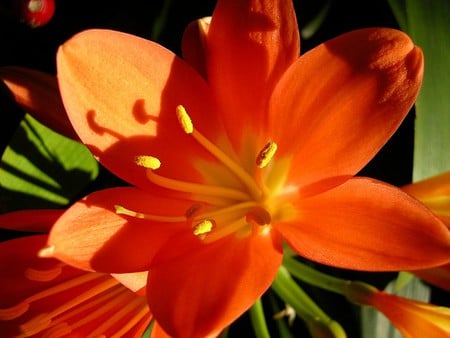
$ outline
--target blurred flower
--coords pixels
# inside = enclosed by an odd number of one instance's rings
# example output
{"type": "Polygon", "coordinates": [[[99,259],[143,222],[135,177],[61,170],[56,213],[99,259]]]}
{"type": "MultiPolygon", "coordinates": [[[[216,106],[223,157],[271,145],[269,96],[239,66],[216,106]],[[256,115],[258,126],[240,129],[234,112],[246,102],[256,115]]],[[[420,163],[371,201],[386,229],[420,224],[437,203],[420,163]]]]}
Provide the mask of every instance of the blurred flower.
{"type": "Polygon", "coordinates": [[[78,139],[77,135],[74,131],[65,111],[60,95],[57,82],[56,77],[42,72],[22,67],[17,67],[11,66],[9,67],[0,67],[0,78],[11,92],[14,98],[19,105],[39,121],[48,127],[58,132],[63,135],[74,139],[78,139]]]}
{"type": "Polygon", "coordinates": [[[363,305],[368,305],[373,307],[384,314],[402,334],[405,338],[422,337],[448,337],[450,334],[450,308],[438,306],[401,297],[384,292],[362,283],[350,283],[348,289],[348,295],[349,299],[363,305]]]}
{"type": "MultiPolygon", "coordinates": [[[[3,337],[26,337],[30,336],[43,337],[86,336],[113,336],[130,337],[141,336],[148,326],[152,318],[145,296],[146,274],[111,275],[79,270],[54,259],[38,258],[37,252],[47,240],[47,235],[32,235],[0,243],[0,326],[3,337]]],[[[0,215],[0,226],[21,230],[47,230],[52,221],[61,214],[61,210],[24,210],[0,215]]],[[[165,337],[154,335],[151,337],[165,337]]]]}
{"type": "MultiPolygon", "coordinates": [[[[402,188],[404,191],[417,198],[423,203],[431,209],[431,211],[444,221],[446,225],[450,228],[450,172],[446,172],[417,182],[406,185],[402,188]]],[[[450,291],[450,265],[447,264],[443,266],[413,271],[413,273],[422,279],[445,290],[450,291]]]]}
{"type": "Polygon", "coordinates": [[[444,221],[446,225],[450,228],[450,172],[446,172],[439,175],[434,176],[402,187],[402,190],[415,197],[431,209],[431,211],[444,221]]]}
{"type": "Polygon", "coordinates": [[[51,232],[47,247],[40,251],[41,256],[58,258],[74,267],[112,273],[124,273],[149,270],[147,299],[158,322],[170,334],[176,336],[205,336],[217,334],[253,304],[271,284],[282,260],[282,238],[299,254],[321,263],[353,269],[380,270],[417,269],[446,263],[449,259],[450,236],[444,225],[421,204],[397,188],[369,178],[353,177],[376,153],[396,130],[413,104],[421,83],[423,67],[423,54],[403,32],[390,29],[365,29],[351,32],[324,43],[299,58],[299,33],[292,3],[284,1],[242,1],[220,0],[210,21],[201,20],[198,27],[190,25],[183,41],[183,49],[189,64],[158,44],[127,34],[105,30],[89,30],[76,35],[61,47],[58,53],[58,77],[62,98],[72,124],[81,139],[104,166],[134,186],[95,192],[73,205],[57,222],[51,232]],[[425,259],[417,247],[428,252],[425,259]]]}
{"type": "Polygon", "coordinates": [[[34,28],[43,26],[47,24],[52,18],[54,14],[55,10],[55,4],[54,0],[13,0],[14,9],[20,20],[24,22],[30,26],[34,28]]]}

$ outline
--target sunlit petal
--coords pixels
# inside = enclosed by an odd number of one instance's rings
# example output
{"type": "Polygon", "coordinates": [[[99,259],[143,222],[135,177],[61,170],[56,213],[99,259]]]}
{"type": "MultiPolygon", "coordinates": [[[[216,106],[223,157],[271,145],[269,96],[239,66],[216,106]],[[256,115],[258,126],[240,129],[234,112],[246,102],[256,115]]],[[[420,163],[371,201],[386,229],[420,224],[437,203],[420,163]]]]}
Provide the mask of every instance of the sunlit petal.
{"type": "Polygon", "coordinates": [[[208,53],[207,64],[207,74],[208,80],[220,104],[223,119],[232,142],[235,146],[240,147],[246,133],[257,135],[268,127],[266,117],[268,100],[274,87],[284,72],[298,58],[300,45],[298,27],[293,4],[289,1],[261,1],[249,0],[236,2],[220,0],[217,4],[214,11],[208,33],[207,46],[208,53]]]}
{"type": "Polygon", "coordinates": [[[374,156],[387,141],[398,127],[413,104],[421,84],[423,69],[423,58],[421,50],[415,46],[407,35],[399,31],[387,29],[365,29],[347,33],[320,45],[299,58],[286,73],[278,85],[271,99],[270,117],[268,124],[271,128],[270,138],[278,143],[280,156],[285,155],[294,157],[294,164],[291,174],[302,184],[312,183],[331,176],[354,175],[374,156]]]}
{"type": "Polygon", "coordinates": [[[364,178],[353,178],[336,188],[315,196],[298,200],[298,214],[296,220],[290,223],[277,224],[276,228],[281,232],[289,244],[301,255],[322,263],[340,267],[364,270],[391,270],[416,269],[421,267],[442,265],[450,261],[450,233],[437,218],[432,216],[429,210],[415,200],[399,190],[384,183],[364,178]]]}
{"type": "Polygon", "coordinates": [[[135,157],[148,154],[158,157],[164,164],[161,170],[170,172],[179,177],[199,177],[193,166],[192,158],[205,157],[204,152],[182,131],[175,114],[177,105],[183,104],[190,112],[199,129],[214,139],[217,137],[219,128],[215,115],[217,111],[211,101],[209,88],[200,76],[186,63],[171,52],[157,44],[137,37],[118,32],[103,30],[88,30],[77,35],[61,46],[58,55],[58,77],[63,100],[73,126],[82,140],[103,165],[120,177],[136,185],[145,187],[149,185],[144,172],[135,165],[135,157]],[[185,156],[178,157],[181,148],[185,156]]]}
{"type": "Polygon", "coordinates": [[[149,275],[149,280],[147,292],[150,306],[154,312],[158,321],[167,332],[175,336],[183,336],[202,337],[219,333],[221,329],[228,325],[253,304],[256,299],[269,287],[281,263],[282,254],[279,240],[269,233],[264,236],[259,236],[244,238],[235,238],[231,237],[207,246],[200,245],[196,250],[168,264],[160,264],[151,268],[149,275]]]}

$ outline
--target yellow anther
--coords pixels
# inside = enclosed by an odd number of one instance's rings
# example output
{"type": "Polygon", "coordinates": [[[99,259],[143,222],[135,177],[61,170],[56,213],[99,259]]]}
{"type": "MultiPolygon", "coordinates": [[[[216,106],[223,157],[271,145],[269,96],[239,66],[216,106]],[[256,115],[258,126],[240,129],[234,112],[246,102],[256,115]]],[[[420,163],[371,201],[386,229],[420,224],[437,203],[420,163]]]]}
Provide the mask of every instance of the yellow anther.
{"type": "Polygon", "coordinates": [[[139,218],[143,218],[143,214],[142,213],[138,213],[134,211],[128,209],[120,205],[114,205],[115,211],[116,214],[121,215],[125,215],[134,217],[139,218]]]}
{"type": "Polygon", "coordinates": [[[193,234],[203,239],[207,233],[211,232],[214,226],[214,222],[213,220],[205,219],[195,225],[193,230],[193,234]]]}
{"type": "Polygon", "coordinates": [[[178,105],[176,108],[176,112],[178,120],[183,130],[186,134],[191,134],[194,130],[193,124],[191,119],[183,105],[178,105]]]}
{"type": "Polygon", "coordinates": [[[264,147],[257,156],[256,163],[259,168],[263,168],[267,166],[273,157],[275,153],[277,150],[277,145],[274,141],[269,141],[264,147]]]}
{"type": "Polygon", "coordinates": [[[137,156],[135,160],[136,164],[145,168],[154,170],[158,169],[161,165],[161,163],[159,159],[155,157],[146,155],[140,155],[142,156],[137,156]]]}
{"type": "Polygon", "coordinates": [[[38,257],[45,258],[49,258],[53,257],[53,255],[55,251],[55,247],[54,245],[50,245],[48,246],[47,246],[38,251],[38,257]]]}

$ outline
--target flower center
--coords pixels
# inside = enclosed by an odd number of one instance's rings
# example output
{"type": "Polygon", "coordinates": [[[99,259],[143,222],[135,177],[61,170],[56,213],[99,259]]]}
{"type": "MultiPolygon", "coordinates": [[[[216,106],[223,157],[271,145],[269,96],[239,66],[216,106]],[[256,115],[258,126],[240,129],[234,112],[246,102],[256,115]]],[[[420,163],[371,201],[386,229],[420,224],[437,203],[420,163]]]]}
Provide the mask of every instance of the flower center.
{"type": "Polygon", "coordinates": [[[155,185],[173,191],[188,193],[194,203],[183,215],[169,216],[164,216],[142,213],[128,209],[120,205],[115,206],[117,214],[162,222],[168,222],[187,223],[192,229],[192,233],[201,240],[205,242],[211,242],[234,233],[241,236],[253,233],[264,234],[270,232],[272,221],[287,218],[292,211],[292,207],[278,194],[282,189],[288,166],[285,161],[273,161],[277,150],[277,144],[270,140],[255,157],[253,175],[224,151],[197,130],[194,126],[190,117],[184,107],[179,105],[176,110],[177,117],[183,131],[190,136],[220,162],[234,178],[240,182],[241,188],[237,188],[225,180],[218,185],[189,182],[162,176],[156,173],[162,164],[159,159],[150,155],[141,155],[136,158],[136,164],[146,169],[147,178],[155,185]]]}

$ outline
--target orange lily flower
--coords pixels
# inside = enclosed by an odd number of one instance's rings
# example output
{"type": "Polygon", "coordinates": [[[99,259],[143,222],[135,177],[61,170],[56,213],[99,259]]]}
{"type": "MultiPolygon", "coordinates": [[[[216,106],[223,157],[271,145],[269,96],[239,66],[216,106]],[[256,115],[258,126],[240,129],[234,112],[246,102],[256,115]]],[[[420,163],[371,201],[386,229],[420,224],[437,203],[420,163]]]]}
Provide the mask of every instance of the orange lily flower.
{"type": "Polygon", "coordinates": [[[402,297],[384,292],[363,283],[351,283],[347,289],[349,298],[357,303],[371,306],[383,313],[402,334],[405,338],[422,337],[449,337],[450,333],[450,308],[430,304],[402,297]]]}
{"type": "Polygon", "coordinates": [[[450,228],[450,172],[446,172],[417,182],[416,182],[403,186],[402,190],[415,197],[432,210],[434,214],[435,214],[444,221],[446,225],[450,228]]]}
{"type": "MultiPolygon", "coordinates": [[[[0,243],[0,330],[5,337],[30,337],[102,336],[141,337],[153,317],[148,307],[145,296],[146,274],[111,275],[79,270],[54,259],[38,258],[37,253],[47,240],[48,235],[33,235],[0,243]]],[[[0,215],[1,226],[6,225],[11,229],[22,230],[29,224],[28,231],[38,229],[37,222],[40,230],[48,230],[49,226],[63,211],[57,210],[24,210],[0,215]]],[[[165,335],[153,335],[151,337],[165,337],[165,335]]]]}
{"type": "Polygon", "coordinates": [[[422,80],[423,54],[406,35],[398,30],[376,28],[354,31],[331,40],[299,57],[299,33],[291,1],[243,1],[219,0],[209,24],[202,20],[196,35],[188,31],[182,44],[189,63],[156,43],[123,33],[106,30],[90,30],[77,34],[60,48],[57,58],[58,77],[62,98],[72,124],[81,139],[104,166],[132,185],[92,193],[69,208],[52,228],[47,247],[40,251],[41,256],[54,257],[79,268],[112,273],[148,271],[147,298],[156,320],[172,336],[204,337],[217,334],[253,304],[269,287],[281,263],[283,239],[301,256],[329,265],[362,270],[410,270],[445,264],[450,258],[450,236],[444,224],[419,202],[399,189],[372,179],[354,176],[376,153],[396,130],[415,101],[422,80]],[[419,254],[417,247],[427,251],[427,257],[419,254]]]}
{"type": "Polygon", "coordinates": [[[373,294],[370,304],[383,313],[397,328],[406,338],[411,337],[448,337],[450,334],[450,309],[392,295],[381,291],[373,294]]]}
{"type": "MultiPolygon", "coordinates": [[[[431,209],[431,211],[444,221],[444,222],[450,229],[450,172],[446,172],[402,187],[404,191],[415,197],[431,209]]],[[[450,291],[450,263],[442,266],[426,269],[413,271],[413,273],[422,279],[443,289],[450,291]]]]}

